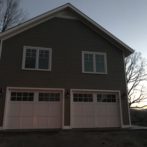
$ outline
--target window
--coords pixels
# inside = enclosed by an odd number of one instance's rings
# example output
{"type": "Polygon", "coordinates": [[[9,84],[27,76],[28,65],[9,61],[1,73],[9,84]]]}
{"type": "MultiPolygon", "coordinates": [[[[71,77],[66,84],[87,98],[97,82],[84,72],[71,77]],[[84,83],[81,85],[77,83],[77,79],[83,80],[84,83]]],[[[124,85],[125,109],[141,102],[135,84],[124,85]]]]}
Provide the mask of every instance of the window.
{"type": "Polygon", "coordinates": [[[26,92],[11,92],[11,101],[33,101],[34,99],[34,93],[26,92]]]}
{"type": "Polygon", "coordinates": [[[39,93],[39,101],[60,101],[60,93],[39,93]]]}
{"type": "Polygon", "coordinates": [[[82,54],[82,72],[85,73],[94,73],[103,74],[107,73],[107,68],[106,59],[106,55],[105,53],[93,52],[83,51],[82,54]]]}
{"type": "Polygon", "coordinates": [[[76,102],[93,102],[93,95],[91,94],[83,94],[75,93],[77,94],[73,94],[73,101],[76,102]]]}
{"type": "Polygon", "coordinates": [[[24,47],[23,58],[23,69],[34,70],[51,70],[51,56],[52,52],[51,48],[34,47],[32,47],[26,46],[24,47]]]}
{"type": "Polygon", "coordinates": [[[108,102],[115,103],[116,101],[116,95],[114,94],[97,94],[97,102],[108,102]]]}

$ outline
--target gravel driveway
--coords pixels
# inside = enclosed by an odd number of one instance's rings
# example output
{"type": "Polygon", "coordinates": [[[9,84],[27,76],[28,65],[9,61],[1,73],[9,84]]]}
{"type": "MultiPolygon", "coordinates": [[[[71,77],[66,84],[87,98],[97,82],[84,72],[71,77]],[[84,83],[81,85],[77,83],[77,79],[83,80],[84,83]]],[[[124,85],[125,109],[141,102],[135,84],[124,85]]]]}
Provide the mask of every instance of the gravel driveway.
{"type": "Polygon", "coordinates": [[[147,130],[136,130],[110,131],[111,130],[107,131],[98,130],[94,131],[86,130],[70,130],[66,131],[48,131],[42,132],[44,131],[38,132],[40,131],[34,132],[36,131],[30,132],[0,132],[0,147],[147,147],[147,130]]]}

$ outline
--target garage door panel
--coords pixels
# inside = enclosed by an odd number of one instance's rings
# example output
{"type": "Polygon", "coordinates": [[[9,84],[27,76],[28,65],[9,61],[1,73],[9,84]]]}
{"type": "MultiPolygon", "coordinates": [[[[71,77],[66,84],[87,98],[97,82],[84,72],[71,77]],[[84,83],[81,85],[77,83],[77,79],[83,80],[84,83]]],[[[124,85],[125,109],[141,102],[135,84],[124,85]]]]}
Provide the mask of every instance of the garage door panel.
{"type": "Polygon", "coordinates": [[[106,112],[106,109],[104,109],[105,105],[101,104],[95,104],[93,108],[95,112],[95,114],[99,116],[103,116],[106,112]]]}
{"type": "Polygon", "coordinates": [[[17,129],[20,127],[20,118],[18,117],[10,117],[7,119],[6,128],[17,129]]]}
{"type": "Polygon", "coordinates": [[[28,129],[33,128],[33,118],[31,117],[20,117],[20,128],[24,129],[28,129]]]}
{"type": "Polygon", "coordinates": [[[107,115],[114,116],[119,116],[119,107],[116,105],[112,106],[111,104],[110,107],[107,107],[106,111],[107,109],[106,113],[107,115]]]}
{"type": "Polygon", "coordinates": [[[76,104],[75,106],[74,104],[73,111],[74,112],[73,115],[76,116],[93,116],[94,115],[94,111],[91,105],[92,104],[76,104]]]}
{"type": "Polygon", "coordinates": [[[48,108],[49,108],[48,113],[49,111],[48,116],[51,116],[56,117],[56,116],[60,117],[62,113],[61,108],[61,104],[55,103],[51,104],[50,104],[48,108]]]}
{"type": "Polygon", "coordinates": [[[27,103],[21,103],[20,106],[20,111],[19,109],[20,113],[20,116],[23,117],[24,116],[25,117],[29,116],[27,117],[33,117],[33,105],[31,101],[31,104],[27,103]]]}
{"type": "Polygon", "coordinates": [[[102,116],[98,116],[100,117],[95,118],[95,127],[100,127],[101,128],[106,127],[106,123],[107,125],[106,121],[106,117],[102,116]]]}
{"type": "Polygon", "coordinates": [[[38,120],[38,128],[48,128],[48,118],[46,117],[39,117],[38,120]]]}
{"type": "Polygon", "coordinates": [[[93,119],[95,118],[91,117],[87,117],[75,116],[77,117],[73,117],[72,122],[72,126],[74,126],[74,128],[92,128],[94,125],[94,120],[93,119]]]}
{"type": "Polygon", "coordinates": [[[95,126],[98,127],[103,127],[101,128],[106,127],[114,127],[115,126],[116,128],[117,124],[118,123],[114,123],[117,121],[116,118],[114,118],[107,116],[101,116],[96,118],[95,119],[95,126]]]}
{"type": "Polygon", "coordinates": [[[36,103],[34,106],[34,115],[38,117],[43,116],[48,116],[48,104],[42,103],[44,104],[40,103],[36,103]]]}
{"type": "Polygon", "coordinates": [[[8,113],[8,117],[12,117],[10,116],[14,117],[12,116],[16,117],[14,116],[20,116],[20,104],[16,103],[12,103],[11,106],[9,103],[8,112],[12,112],[10,113],[8,113]]]}
{"type": "Polygon", "coordinates": [[[44,116],[48,117],[57,116],[57,118],[60,114],[61,116],[61,105],[57,104],[52,104],[48,103],[48,104],[43,105],[45,104],[36,104],[34,107],[34,114],[39,117],[44,116]]]}
{"type": "Polygon", "coordinates": [[[62,99],[61,95],[63,95],[61,91],[60,92],[52,91],[44,91],[40,93],[39,91],[30,91],[32,92],[26,90],[24,91],[22,90],[18,92],[16,90],[13,92],[10,91],[10,97],[8,98],[7,107],[6,119],[5,128],[10,129],[22,129],[49,128],[61,128],[62,126],[62,99]]]}
{"type": "Polygon", "coordinates": [[[52,128],[61,128],[61,122],[59,121],[60,120],[55,117],[50,117],[48,120],[48,126],[50,126],[52,128]]]}
{"type": "Polygon", "coordinates": [[[84,127],[89,128],[94,127],[92,128],[101,127],[120,127],[120,111],[118,98],[116,93],[110,93],[106,92],[102,93],[92,92],[87,95],[85,91],[85,95],[83,91],[81,94],[78,90],[78,92],[73,92],[72,109],[72,117],[71,115],[72,127],[75,128],[82,128],[84,127]],[[87,101],[87,97],[91,98],[90,99],[90,102],[87,101]],[[91,96],[92,94],[92,98],[91,96]],[[81,102],[78,102],[79,101],[81,102]]]}
{"type": "Polygon", "coordinates": [[[96,104],[95,107],[95,114],[99,116],[103,116],[103,115],[107,116],[111,115],[112,116],[118,116],[119,115],[119,111],[118,113],[119,110],[119,108],[116,104],[114,105],[113,105],[109,104],[111,105],[105,104],[107,105],[103,104],[96,104]]]}
{"type": "Polygon", "coordinates": [[[106,120],[108,128],[110,125],[110,127],[114,127],[118,126],[117,119],[116,117],[108,117],[107,122],[106,120]]]}

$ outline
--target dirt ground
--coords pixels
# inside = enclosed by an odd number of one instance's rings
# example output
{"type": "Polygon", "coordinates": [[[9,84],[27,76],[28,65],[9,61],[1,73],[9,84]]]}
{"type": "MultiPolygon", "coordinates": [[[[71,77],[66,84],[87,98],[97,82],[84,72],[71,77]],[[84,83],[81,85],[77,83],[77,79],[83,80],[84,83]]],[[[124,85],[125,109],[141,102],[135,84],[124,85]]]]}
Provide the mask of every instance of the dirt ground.
{"type": "Polygon", "coordinates": [[[93,130],[73,130],[63,131],[59,130],[61,131],[45,131],[41,132],[37,131],[21,132],[0,132],[0,147],[147,147],[147,130],[119,130],[109,130],[105,131],[99,130],[91,131],[93,130]]]}

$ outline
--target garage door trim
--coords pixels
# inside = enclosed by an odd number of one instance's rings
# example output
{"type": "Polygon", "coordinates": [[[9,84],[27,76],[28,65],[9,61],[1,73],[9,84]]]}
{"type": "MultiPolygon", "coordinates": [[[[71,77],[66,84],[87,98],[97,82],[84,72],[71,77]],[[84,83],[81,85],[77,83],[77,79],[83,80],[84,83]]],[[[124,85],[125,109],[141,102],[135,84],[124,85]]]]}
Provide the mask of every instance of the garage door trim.
{"type": "Polygon", "coordinates": [[[61,105],[62,109],[62,117],[61,115],[62,120],[61,125],[62,123],[62,128],[64,128],[64,100],[65,90],[62,88],[36,88],[32,87],[34,88],[30,87],[6,87],[6,92],[5,103],[4,112],[3,125],[2,129],[8,129],[6,128],[7,120],[8,108],[8,104],[11,92],[11,90],[19,90],[17,91],[21,90],[19,91],[23,90],[28,91],[26,90],[34,92],[38,91],[36,92],[43,91],[47,91],[45,92],[50,91],[60,91],[63,95],[62,99],[61,103],[62,101],[62,107],[61,105]]]}
{"type": "MultiPolygon", "coordinates": [[[[70,120],[72,121],[72,115],[73,117],[72,113],[73,114],[72,110],[74,109],[72,109],[73,103],[73,93],[76,92],[93,92],[91,93],[97,92],[101,92],[106,93],[104,92],[109,93],[107,92],[117,93],[118,95],[119,104],[120,118],[120,127],[124,128],[123,127],[123,122],[122,113],[121,98],[121,92],[118,90],[105,90],[91,89],[71,89],[70,92],[70,99],[71,97],[70,102],[70,120]]],[[[70,128],[72,128],[72,123],[71,121],[70,124],[70,128]]]]}

